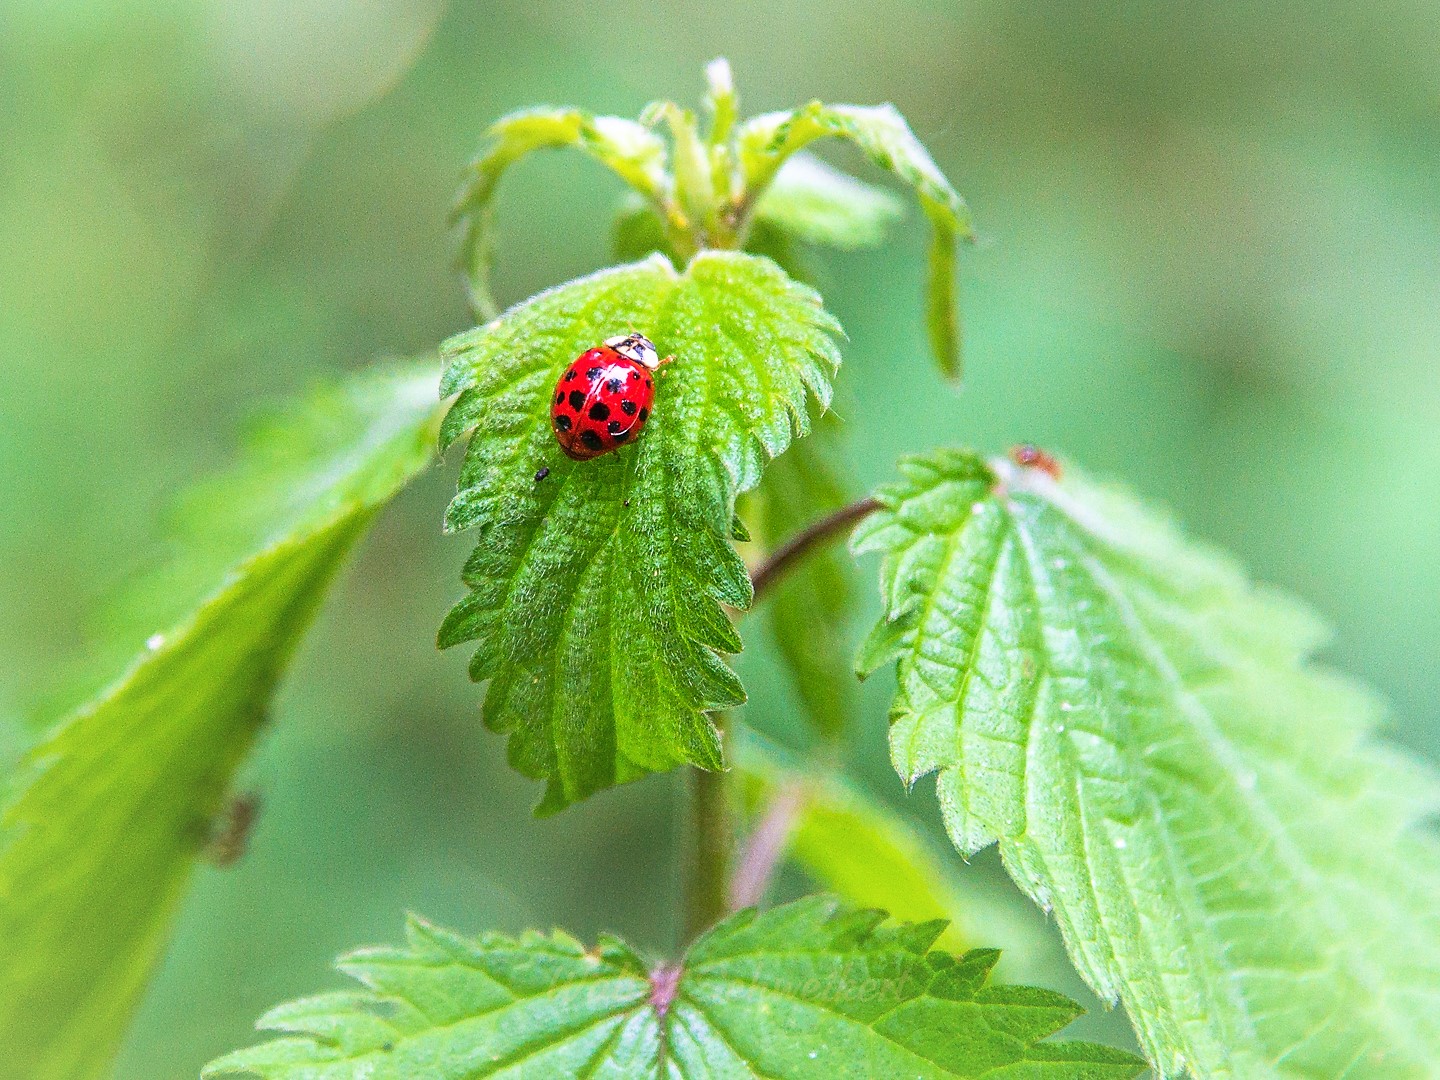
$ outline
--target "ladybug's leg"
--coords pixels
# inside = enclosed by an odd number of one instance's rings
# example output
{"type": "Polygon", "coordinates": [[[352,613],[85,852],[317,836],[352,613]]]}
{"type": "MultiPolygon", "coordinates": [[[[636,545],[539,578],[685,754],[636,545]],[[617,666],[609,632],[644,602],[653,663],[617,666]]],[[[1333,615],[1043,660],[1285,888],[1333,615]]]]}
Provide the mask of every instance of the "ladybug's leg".
{"type": "Polygon", "coordinates": [[[674,361],[676,358],[673,354],[663,358],[658,361],[657,367],[667,364],[674,361]]]}

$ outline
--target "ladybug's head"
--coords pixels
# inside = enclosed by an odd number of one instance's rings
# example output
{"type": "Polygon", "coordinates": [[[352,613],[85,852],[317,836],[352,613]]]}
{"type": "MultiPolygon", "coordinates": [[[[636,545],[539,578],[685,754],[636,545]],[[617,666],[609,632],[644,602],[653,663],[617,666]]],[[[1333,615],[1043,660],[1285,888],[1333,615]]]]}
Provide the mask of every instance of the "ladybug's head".
{"type": "Polygon", "coordinates": [[[656,346],[646,337],[638,332],[606,339],[604,345],[625,357],[641,364],[652,371],[659,367],[660,362],[656,346]]]}

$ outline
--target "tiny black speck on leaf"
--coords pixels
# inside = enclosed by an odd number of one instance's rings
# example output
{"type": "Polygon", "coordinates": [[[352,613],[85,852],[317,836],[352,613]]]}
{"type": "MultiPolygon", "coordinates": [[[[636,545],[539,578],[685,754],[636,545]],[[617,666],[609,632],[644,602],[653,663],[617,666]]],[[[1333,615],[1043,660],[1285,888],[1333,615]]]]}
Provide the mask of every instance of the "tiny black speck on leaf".
{"type": "Polygon", "coordinates": [[[535,474],[535,481],[538,482],[542,481],[548,477],[550,471],[548,467],[541,467],[535,474]]]}

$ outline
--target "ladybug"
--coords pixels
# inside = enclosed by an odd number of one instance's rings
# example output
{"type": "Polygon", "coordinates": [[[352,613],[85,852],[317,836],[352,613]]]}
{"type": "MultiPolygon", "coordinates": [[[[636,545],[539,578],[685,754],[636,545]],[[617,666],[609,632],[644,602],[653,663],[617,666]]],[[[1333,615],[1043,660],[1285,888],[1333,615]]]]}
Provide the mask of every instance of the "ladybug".
{"type": "Polygon", "coordinates": [[[551,408],[552,425],[561,448],[572,459],[585,461],[616,449],[639,434],[650,414],[654,398],[654,371],[674,357],[660,359],[653,343],[641,334],[633,333],[611,338],[579,355],[557,381],[551,408]]]}

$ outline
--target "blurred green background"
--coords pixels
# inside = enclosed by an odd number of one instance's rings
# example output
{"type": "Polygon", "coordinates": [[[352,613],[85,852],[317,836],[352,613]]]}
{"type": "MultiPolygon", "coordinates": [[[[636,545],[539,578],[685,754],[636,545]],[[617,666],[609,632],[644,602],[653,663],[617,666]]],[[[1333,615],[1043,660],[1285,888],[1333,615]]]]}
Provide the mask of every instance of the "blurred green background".
{"type": "MultiPolygon", "coordinates": [[[[816,261],[817,280],[850,334],[840,407],[856,490],[888,475],[896,454],[948,441],[994,449],[1032,439],[1171,505],[1194,533],[1234,550],[1262,577],[1309,597],[1340,628],[1329,658],[1379,687],[1395,706],[1394,737],[1440,759],[1440,21],[1434,4],[1216,3],[1197,5],[831,0],[771,4],[390,0],[0,0],[0,760],[25,742],[36,693],[86,649],[103,598],[158,556],[158,521],[176,488],[227,459],[236,426],[255,409],[377,355],[423,351],[467,322],[443,217],[460,169],[492,117],[526,103],[574,104],[632,116],[652,96],[697,100],[704,60],[727,54],[749,112],[807,101],[896,102],[972,204],[984,239],[964,256],[969,375],[958,398],[932,374],[919,321],[923,231],[914,214],[888,250],[816,261]]],[[[482,731],[462,655],[438,655],[432,643],[469,542],[437,535],[452,473],[424,477],[385,515],[310,641],[247,780],[266,800],[250,856],[230,872],[203,868],[118,1071],[127,1080],[193,1077],[203,1060],[247,1040],[254,1017],[279,999],[338,984],[328,959],[352,944],[396,940],[405,908],[468,930],[560,924],[587,936],[608,927],[656,949],[672,944],[677,778],[653,778],[541,823],[528,816],[539,790],[505,768],[503,741],[482,731]]],[[[522,165],[501,195],[498,289],[510,301],[603,263],[616,181],[579,157],[549,156],[522,165]]],[[[793,704],[762,639],[740,661],[753,697],[746,717],[780,739],[794,739],[793,704]]],[[[923,822],[934,818],[924,789],[904,801],[881,750],[888,678],[866,688],[860,772],[923,822]]],[[[1073,975],[1045,965],[1035,976],[1073,992],[1073,975]]]]}

